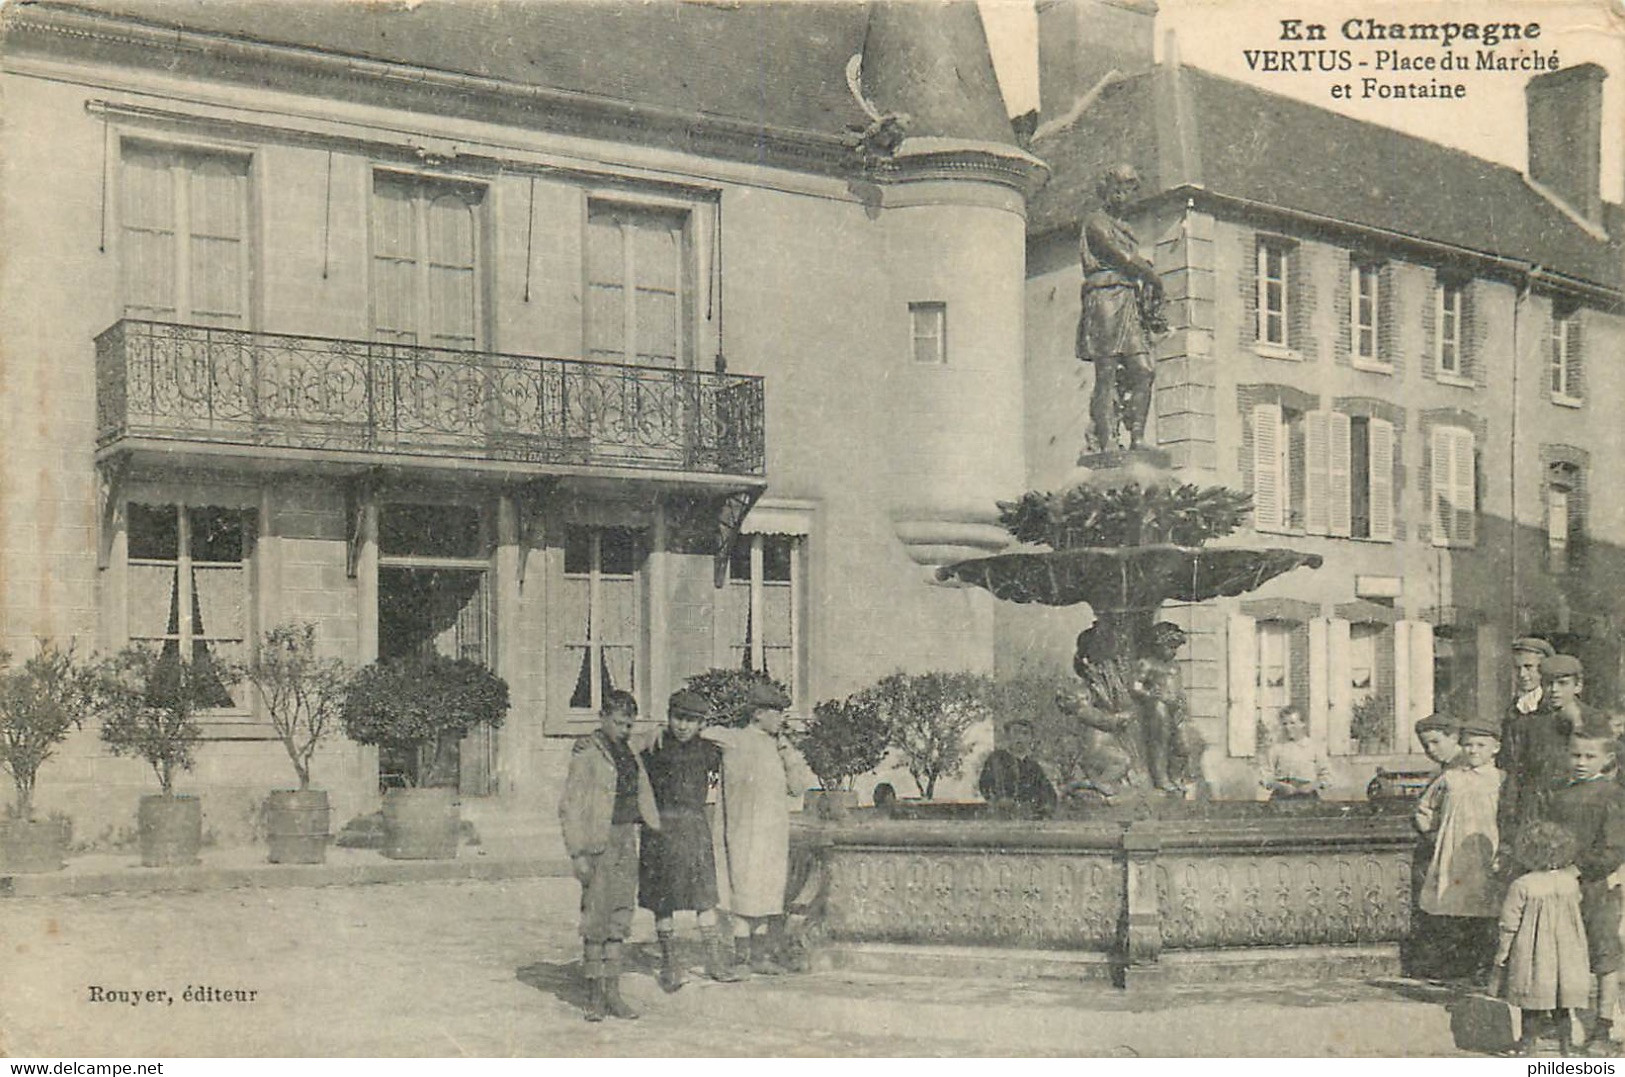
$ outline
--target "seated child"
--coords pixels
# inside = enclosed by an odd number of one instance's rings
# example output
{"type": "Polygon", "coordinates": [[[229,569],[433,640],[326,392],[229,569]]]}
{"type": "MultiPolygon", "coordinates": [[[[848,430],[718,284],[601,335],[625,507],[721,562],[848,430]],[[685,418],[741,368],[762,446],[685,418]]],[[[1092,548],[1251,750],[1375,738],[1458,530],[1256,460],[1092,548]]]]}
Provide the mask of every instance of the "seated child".
{"type": "Polygon", "coordinates": [[[1611,1055],[1618,1052],[1612,1040],[1612,1018],[1618,1003],[1618,974],[1622,960],[1620,890],[1610,888],[1608,879],[1625,863],[1625,789],[1607,773],[1616,760],[1616,740],[1606,723],[1593,716],[1592,721],[1576,727],[1569,738],[1571,773],[1568,783],[1554,792],[1548,806],[1549,819],[1569,830],[1576,839],[1582,911],[1587,938],[1591,972],[1597,977],[1597,1023],[1588,1038],[1592,1054],[1611,1055]]]}
{"type": "Polygon", "coordinates": [[[1267,793],[1266,799],[1276,801],[1318,798],[1330,784],[1330,768],[1324,752],[1310,739],[1308,727],[1301,710],[1295,706],[1286,706],[1279,713],[1280,739],[1264,753],[1259,776],[1260,788],[1267,793]]]}
{"type": "Polygon", "coordinates": [[[1590,988],[1589,962],[1582,918],[1574,836],[1558,824],[1536,823],[1522,830],[1513,844],[1511,860],[1520,874],[1510,886],[1501,908],[1499,942],[1494,964],[1503,971],[1502,997],[1522,1010],[1522,1035],[1517,1053],[1530,1054],[1542,1025],[1555,1021],[1562,1054],[1569,1054],[1570,1011],[1588,1004],[1590,988]]]}
{"type": "Polygon", "coordinates": [[[1471,718],[1461,723],[1459,730],[1461,764],[1447,768],[1431,783],[1418,802],[1414,818],[1417,830],[1435,837],[1432,857],[1419,896],[1419,908],[1433,919],[1431,925],[1448,947],[1456,975],[1488,978],[1494,949],[1495,919],[1500,910],[1500,894],[1493,868],[1499,841],[1497,822],[1498,802],[1505,774],[1493,765],[1500,745],[1500,723],[1492,719],[1471,718]]]}

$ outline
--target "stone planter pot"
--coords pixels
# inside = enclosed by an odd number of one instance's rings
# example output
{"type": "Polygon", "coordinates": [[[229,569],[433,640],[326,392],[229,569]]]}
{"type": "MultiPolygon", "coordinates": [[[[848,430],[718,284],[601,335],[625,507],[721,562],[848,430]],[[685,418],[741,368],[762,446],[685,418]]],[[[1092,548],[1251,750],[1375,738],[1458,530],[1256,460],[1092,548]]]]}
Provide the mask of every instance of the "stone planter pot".
{"type": "Polygon", "coordinates": [[[278,790],[269,794],[265,809],[269,863],[318,864],[325,862],[327,848],[330,838],[330,810],[328,794],[321,790],[278,790]]]}
{"type": "Polygon", "coordinates": [[[460,826],[460,814],[456,791],[450,788],[395,788],[385,794],[383,804],[385,835],[384,856],[394,859],[454,859],[457,855],[460,826]]]}
{"type": "Polygon", "coordinates": [[[13,820],[0,825],[0,872],[18,874],[51,872],[62,869],[69,836],[67,825],[57,821],[13,820]]]}
{"type": "Polygon", "coordinates": [[[198,864],[202,838],[202,819],[201,802],[198,797],[186,795],[149,795],[141,797],[138,814],[138,834],[142,866],[151,867],[186,866],[198,864]]]}
{"type": "Polygon", "coordinates": [[[803,796],[803,810],[819,818],[833,820],[844,819],[849,811],[857,807],[857,795],[855,791],[839,790],[807,789],[803,796]]]}

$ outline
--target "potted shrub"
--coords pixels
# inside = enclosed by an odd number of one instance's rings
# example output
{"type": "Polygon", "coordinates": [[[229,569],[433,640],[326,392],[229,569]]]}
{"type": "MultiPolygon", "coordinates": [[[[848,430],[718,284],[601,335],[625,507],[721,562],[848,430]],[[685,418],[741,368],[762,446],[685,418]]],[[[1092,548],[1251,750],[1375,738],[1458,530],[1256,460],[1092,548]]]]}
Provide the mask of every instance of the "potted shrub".
{"type": "Polygon", "coordinates": [[[715,709],[709,724],[741,727],[749,723],[746,701],[748,690],[755,684],[766,684],[776,689],[789,699],[790,693],[786,686],[766,673],[745,669],[714,668],[685,678],[685,687],[705,697],[715,709]]]}
{"type": "Polygon", "coordinates": [[[854,778],[879,766],[889,749],[888,728],[874,699],[860,693],[844,700],[819,702],[804,731],[794,737],[794,743],[820,783],[820,789],[807,791],[807,805],[826,817],[838,817],[855,804],[854,778]]]}
{"type": "Polygon", "coordinates": [[[143,866],[171,866],[197,863],[202,838],[202,809],[198,797],[174,793],[176,772],[190,770],[202,732],[195,717],[199,711],[231,704],[227,688],[241,676],[237,669],[204,656],[191,662],[181,660],[177,653],[129,645],[102,666],[104,703],[101,737],[115,755],[140,757],[151,766],[160,784],[160,794],[141,797],[138,815],[138,834],[143,866]]]}
{"type": "Polygon", "coordinates": [[[507,682],[476,662],[437,656],[382,660],[363,668],[351,681],[341,714],[346,735],[359,743],[414,753],[419,765],[408,772],[409,786],[389,789],[384,796],[385,855],[396,859],[443,859],[456,857],[460,823],[454,773],[445,771],[449,753],[440,749],[481,725],[499,727],[510,707],[507,682]]]}
{"type": "Polygon", "coordinates": [[[1356,743],[1358,754],[1363,755],[1383,754],[1391,750],[1391,739],[1393,731],[1393,703],[1386,695],[1371,695],[1359,700],[1352,708],[1350,723],[1350,736],[1356,743]]]}
{"type": "Polygon", "coordinates": [[[273,790],[268,796],[265,812],[270,863],[324,863],[330,834],[330,807],[327,792],[310,788],[312,757],[321,743],[337,730],[352,672],[338,659],[319,659],[315,652],[315,626],[310,623],[280,625],[265,633],[243,674],[258,689],[269,720],[288,755],[299,784],[296,790],[273,790]]]}
{"type": "Polygon", "coordinates": [[[987,700],[991,694],[987,678],[976,674],[936,672],[909,674],[900,672],[890,675],[861,694],[876,707],[888,730],[888,741],[897,750],[924,800],[933,800],[938,780],[959,774],[967,751],[966,734],[973,725],[989,716],[987,700]]]}
{"type": "MultiPolygon", "coordinates": [[[[0,671],[0,762],[13,779],[17,795],[9,818],[0,828],[0,867],[16,873],[60,870],[69,837],[61,821],[35,819],[33,793],[38,769],[73,729],[78,729],[97,704],[96,677],[90,668],[75,657],[72,645],[65,649],[42,639],[36,654],[20,665],[0,671]]],[[[10,655],[0,651],[0,665],[9,661],[10,655]]]]}

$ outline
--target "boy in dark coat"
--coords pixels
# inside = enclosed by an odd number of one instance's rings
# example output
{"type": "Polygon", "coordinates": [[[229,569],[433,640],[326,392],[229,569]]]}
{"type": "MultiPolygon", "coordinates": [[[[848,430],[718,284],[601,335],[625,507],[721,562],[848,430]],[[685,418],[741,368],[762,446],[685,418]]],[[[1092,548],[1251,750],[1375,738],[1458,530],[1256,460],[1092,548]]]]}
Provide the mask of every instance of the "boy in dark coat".
{"type": "Polygon", "coordinates": [[[1592,971],[1597,978],[1597,1025],[1588,1038],[1594,1053],[1613,1054],[1612,1018],[1618,999],[1618,977],[1622,954],[1620,931],[1621,907],[1619,890],[1610,888],[1610,879],[1625,863],[1625,789],[1608,774],[1616,759],[1616,740],[1604,721],[1577,727],[1570,739],[1571,777],[1567,784],[1553,793],[1548,804],[1549,819],[1565,827],[1576,838],[1582,911],[1592,971]]]}
{"type": "Polygon", "coordinates": [[[582,890],[580,932],[583,939],[583,973],[588,991],[587,1020],[598,1022],[608,1015],[629,1020],[639,1016],[620,995],[619,976],[623,942],[629,932],[637,891],[637,831],[640,823],[651,830],[659,829],[660,819],[647,773],[627,740],[639,710],[634,698],[624,691],[610,692],[601,707],[599,730],[575,742],[559,809],[565,847],[582,890]]]}
{"type": "Polygon", "coordinates": [[[701,694],[685,689],[670,696],[666,731],[641,754],[662,820],[661,831],[645,835],[639,862],[639,904],[654,913],[663,962],[658,983],[667,992],[677,991],[683,982],[676,950],[674,912],[694,909],[705,950],[707,976],[719,982],[734,982],[742,978],[728,963],[718,931],[716,909],[718,896],[712,834],[707,815],[707,795],[712,777],[721,767],[721,749],[696,735],[713,708],[701,694]]]}

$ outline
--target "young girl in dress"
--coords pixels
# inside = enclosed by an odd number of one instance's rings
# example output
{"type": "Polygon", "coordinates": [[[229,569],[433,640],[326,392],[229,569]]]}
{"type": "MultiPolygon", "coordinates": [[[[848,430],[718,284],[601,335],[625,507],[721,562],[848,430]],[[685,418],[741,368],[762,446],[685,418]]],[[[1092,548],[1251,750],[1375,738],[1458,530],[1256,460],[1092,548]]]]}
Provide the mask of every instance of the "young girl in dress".
{"type": "Polygon", "coordinates": [[[1503,970],[1503,997],[1522,1011],[1522,1033],[1517,1053],[1529,1054],[1542,1027],[1555,1020],[1560,1049],[1566,1057],[1571,1051],[1569,1011],[1588,1005],[1591,983],[1589,957],[1581,912],[1575,838],[1562,826],[1547,822],[1534,824],[1521,831],[1512,849],[1513,861],[1522,873],[1511,885],[1502,906],[1496,966],[1503,970]]]}

